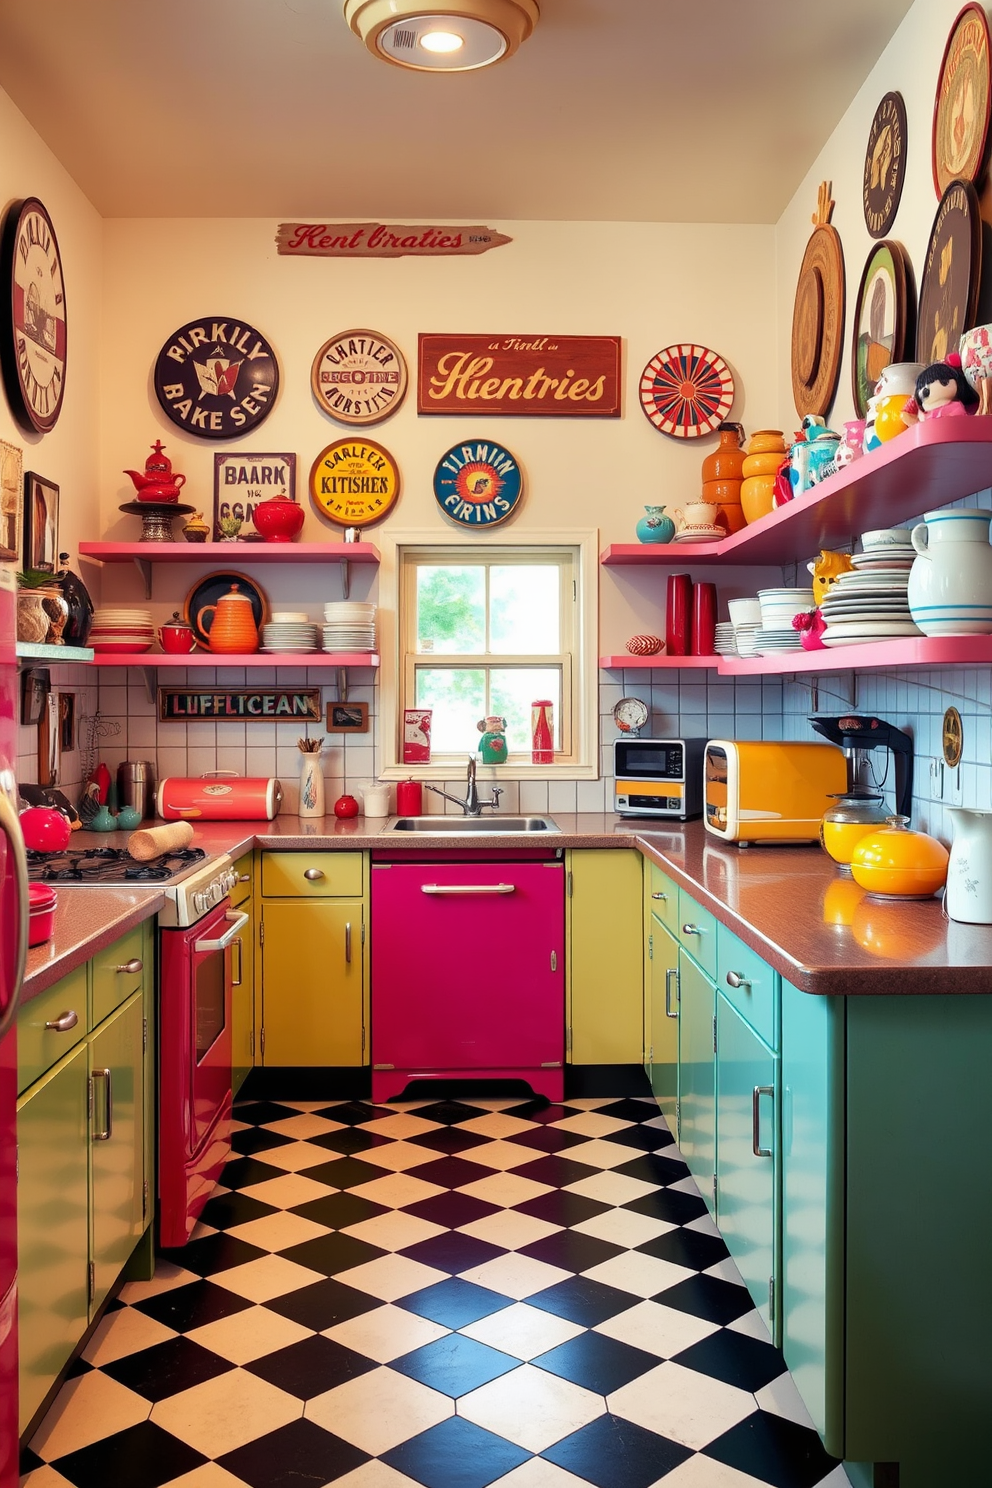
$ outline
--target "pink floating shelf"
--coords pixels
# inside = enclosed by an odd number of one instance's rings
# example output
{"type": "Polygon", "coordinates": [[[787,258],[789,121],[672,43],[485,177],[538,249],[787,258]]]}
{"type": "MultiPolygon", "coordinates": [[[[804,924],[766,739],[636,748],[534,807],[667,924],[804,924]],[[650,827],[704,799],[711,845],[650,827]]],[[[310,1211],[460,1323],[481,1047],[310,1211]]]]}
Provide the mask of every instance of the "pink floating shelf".
{"type": "Polygon", "coordinates": [[[862,644],[749,658],[733,657],[649,657],[609,656],[600,658],[600,667],[607,670],[639,668],[665,670],[685,668],[710,667],[725,676],[755,676],[840,671],[972,665],[992,666],[992,636],[918,637],[873,641],[862,644]]]}
{"type": "Polygon", "coordinates": [[[93,665],[108,667],[166,668],[171,667],[194,668],[222,668],[226,667],[265,668],[378,667],[381,659],[377,653],[312,653],[292,654],[260,653],[228,655],[198,652],[190,654],[141,653],[111,654],[96,652],[93,665]]]}
{"type": "Polygon", "coordinates": [[[144,562],[155,563],[217,563],[241,565],[249,563],[298,562],[310,563],[347,561],[364,564],[379,564],[380,553],[373,543],[228,543],[212,542],[193,544],[182,542],[165,543],[83,542],[79,544],[79,554],[106,563],[144,562]]]}
{"type": "Polygon", "coordinates": [[[599,667],[606,670],[631,669],[657,669],[716,668],[720,660],[718,656],[669,656],[662,654],[650,656],[638,656],[625,653],[617,655],[599,657],[599,667]]]}
{"type": "Polygon", "coordinates": [[[862,532],[897,524],[932,508],[941,507],[992,486],[992,417],[924,421],[788,504],[717,543],[615,544],[603,550],[600,563],[609,566],[787,563],[813,557],[820,548],[846,545],[862,532]]]}

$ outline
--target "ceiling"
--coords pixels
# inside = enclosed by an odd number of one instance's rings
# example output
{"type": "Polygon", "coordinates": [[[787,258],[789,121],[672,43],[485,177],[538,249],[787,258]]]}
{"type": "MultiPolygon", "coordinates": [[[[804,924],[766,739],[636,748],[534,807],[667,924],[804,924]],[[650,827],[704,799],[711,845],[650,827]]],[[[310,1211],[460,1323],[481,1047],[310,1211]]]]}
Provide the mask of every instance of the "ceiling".
{"type": "Polygon", "coordinates": [[[498,221],[512,219],[775,222],[904,15],[908,0],[583,0],[541,0],[542,21],[515,57],[482,73],[440,76],[407,72],[373,59],[344,23],[339,0],[0,0],[0,82],[104,217],[254,216],[280,218],[498,221]]]}

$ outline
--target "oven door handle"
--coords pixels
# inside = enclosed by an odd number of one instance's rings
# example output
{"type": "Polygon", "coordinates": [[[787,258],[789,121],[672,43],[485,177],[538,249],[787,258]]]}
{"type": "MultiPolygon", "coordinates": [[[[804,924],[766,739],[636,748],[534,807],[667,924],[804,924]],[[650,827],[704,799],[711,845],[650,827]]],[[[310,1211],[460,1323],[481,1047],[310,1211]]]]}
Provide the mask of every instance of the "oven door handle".
{"type": "Polygon", "coordinates": [[[229,911],[224,918],[230,922],[230,928],[219,937],[215,939],[205,939],[194,942],[193,950],[197,953],[202,953],[223,950],[229,947],[249,920],[249,914],[236,911],[229,911]]]}

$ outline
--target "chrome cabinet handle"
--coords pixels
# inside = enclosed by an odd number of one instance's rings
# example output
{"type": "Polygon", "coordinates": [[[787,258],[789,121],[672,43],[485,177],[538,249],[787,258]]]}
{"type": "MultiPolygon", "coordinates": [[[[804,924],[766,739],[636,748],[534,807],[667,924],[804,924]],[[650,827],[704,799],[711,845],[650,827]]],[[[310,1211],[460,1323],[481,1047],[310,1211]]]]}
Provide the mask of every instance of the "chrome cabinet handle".
{"type": "Polygon", "coordinates": [[[658,891],[659,892],[652,892],[651,897],[654,900],[658,900],[667,901],[668,897],[666,893],[658,891]]]}
{"type": "Polygon", "coordinates": [[[498,883],[489,885],[449,885],[427,884],[421,885],[421,892],[430,895],[466,895],[509,894],[515,892],[515,884],[498,883]]]}
{"type": "Polygon", "coordinates": [[[110,1068],[93,1069],[92,1076],[94,1083],[98,1078],[105,1081],[105,1094],[106,1100],[105,1113],[105,1123],[102,1130],[93,1130],[93,1141],[106,1141],[111,1138],[113,1130],[113,1112],[112,1073],[110,1068]]]}
{"type": "Polygon", "coordinates": [[[665,1009],[667,1017],[677,1019],[679,1015],[678,1008],[673,1012],[671,1006],[671,979],[675,977],[676,995],[676,1003],[679,999],[678,968],[667,968],[665,974],[665,1009]]]}
{"type": "Polygon", "coordinates": [[[752,1097],[752,1151],[755,1156],[761,1158],[773,1158],[773,1152],[771,1148],[761,1148],[759,1127],[760,1115],[759,1104],[761,1095],[766,1095],[774,1101],[774,1087],[768,1086],[754,1086],[752,1097]]]}
{"type": "Polygon", "coordinates": [[[143,970],[143,961],[139,958],[133,958],[128,961],[115,967],[115,973],[122,974],[135,975],[143,970]]]}
{"type": "Polygon", "coordinates": [[[307,881],[316,882],[322,880],[325,876],[324,871],[316,868],[306,869],[303,876],[307,881]]]}
{"type": "Polygon", "coordinates": [[[196,953],[203,953],[225,949],[232,944],[249,920],[249,914],[230,911],[224,916],[231,923],[230,928],[219,937],[212,939],[196,940],[193,948],[196,953]]]}
{"type": "Polygon", "coordinates": [[[702,933],[700,929],[697,925],[690,923],[686,923],[682,925],[682,932],[687,935],[699,935],[702,933]]]}
{"type": "Polygon", "coordinates": [[[734,989],[746,989],[749,993],[752,988],[752,984],[750,980],[739,973],[734,971],[728,971],[726,977],[727,984],[734,989]]]}
{"type": "Polygon", "coordinates": [[[44,1026],[47,1031],[66,1032],[77,1026],[78,1022],[78,1013],[74,1010],[68,1010],[54,1020],[47,1021],[44,1026]]]}
{"type": "Polygon", "coordinates": [[[251,880],[251,874],[241,874],[238,878],[238,883],[249,883],[251,880]]]}
{"type": "Polygon", "coordinates": [[[238,954],[238,973],[236,978],[232,975],[232,987],[240,987],[243,982],[243,941],[241,936],[235,936],[231,943],[232,947],[236,947],[238,954]]]}
{"type": "Polygon", "coordinates": [[[352,929],[351,922],[346,922],[345,927],[345,961],[350,964],[352,959],[352,929]]]}

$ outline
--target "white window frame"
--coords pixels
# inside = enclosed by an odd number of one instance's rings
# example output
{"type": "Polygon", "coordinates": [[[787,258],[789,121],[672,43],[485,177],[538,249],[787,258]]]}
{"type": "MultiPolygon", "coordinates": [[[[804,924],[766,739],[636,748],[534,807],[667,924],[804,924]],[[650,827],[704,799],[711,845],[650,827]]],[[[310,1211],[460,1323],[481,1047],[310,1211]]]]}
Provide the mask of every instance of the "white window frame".
{"type": "MultiPolygon", "coordinates": [[[[561,719],[563,741],[571,731],[571,757],[546,766],[517,758],[497,767],[479,766],[481,779],[599,779],[598,700],[598,530],[529,530],[518,535],[498,531],[469,540],[460,532],[433,531],[390,531],[381,535],[379,635],[381,662],[379,694],[378,775],[387,781],[414,777],[430,781],[446,781],[461,773],[460,757],[446,755],[443,761],[419,766],[403,765],[400,739],[402,707],[407,683],[403,617],[400,612],[404,554],[412,549],[443,559],[444,550],[452,549],[451,562],[462,553],[490,550],[518,551],[538,555],[540,549],[575,549],[574,573],[577,587],[570,683],[572,702],[570,720],[561,719]]],[[[499,663],[499,657],[465,658],[489,666],[499,663]]],[[[446,665],[457,659],[438,652],[437,663],[446,665]]],[[[542,657],[520,658],[540,666],[542,657]]],[[[472,745],[466,742],[466,759],[472,745]]]]}

